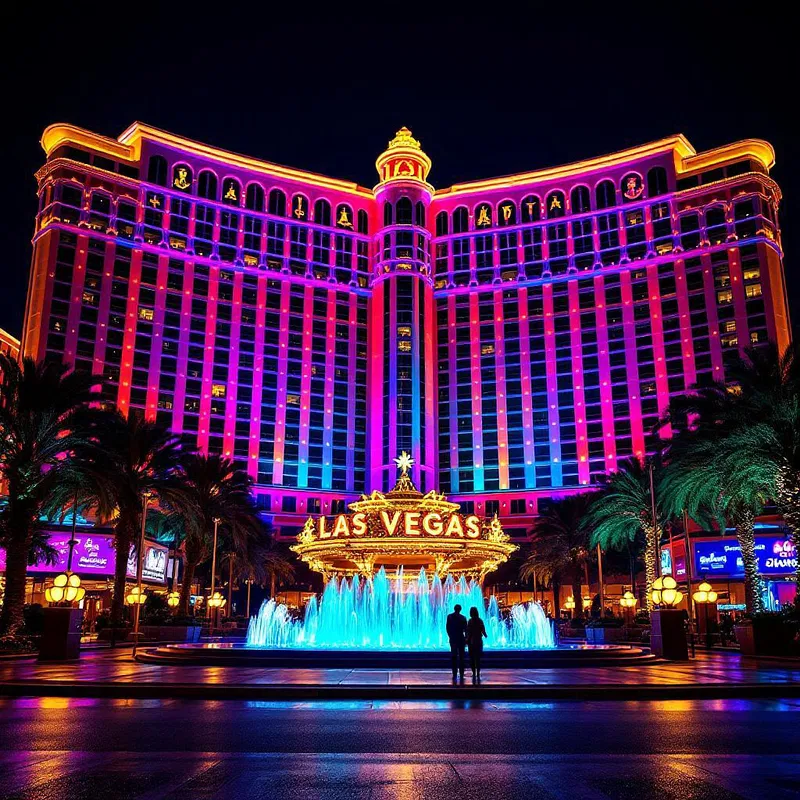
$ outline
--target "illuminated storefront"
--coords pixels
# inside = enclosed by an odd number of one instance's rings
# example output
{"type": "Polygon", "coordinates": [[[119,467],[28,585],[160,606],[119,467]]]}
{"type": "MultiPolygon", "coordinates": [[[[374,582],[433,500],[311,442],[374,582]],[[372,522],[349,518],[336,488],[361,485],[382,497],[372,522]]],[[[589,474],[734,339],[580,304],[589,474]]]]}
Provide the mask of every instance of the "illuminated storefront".
{"type": "Polygon", "coordinates": [[[254,477],[260,507],[283,537],[293,540],[309,516],[335,518],[363,493],[388,492],[394,481],[393,456],[406,450],[415,461],[409,475],[421,492],[444,492],[465,517],[498,518],[512,539],[524,538],[533,517],[557,496],[589,487],[621,459],[650,449],[650,432],[674,392],[723,376],[727,355],[772,338],[784,347],[789,338],[778,215],[781,192],[769,174],[775,158],[770,144],[751,139],[698,154],[682,135],[566,166],[436,188],[428,182],[432,163],[410,131],[402,128],[377,160],[378,182],[373,188],[245,157],[136,123],[115,140],[67,125],[51,125],[42,137],[47,160],[37,174],[40,200],[22,346],[25,355],[61,358],[106,378],[106,396],[124,411],[134,407],[196,441],[198,448],[232,457],[254,477]]]}

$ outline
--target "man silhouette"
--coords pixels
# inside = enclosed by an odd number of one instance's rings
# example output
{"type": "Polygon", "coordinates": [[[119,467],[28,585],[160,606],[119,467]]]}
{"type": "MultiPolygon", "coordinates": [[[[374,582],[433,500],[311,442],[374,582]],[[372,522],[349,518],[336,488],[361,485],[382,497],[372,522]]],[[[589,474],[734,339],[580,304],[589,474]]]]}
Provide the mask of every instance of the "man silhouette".
{"type": "Polygon", "coordinates": [[[465,652],[467,620],[461,613],[461,605],[455,604],[453,613],[447,615],[446,628],[451,652],[452,680],[455,685],[459,676],[462,683],[464,682],[465,662],[465,652]]]}

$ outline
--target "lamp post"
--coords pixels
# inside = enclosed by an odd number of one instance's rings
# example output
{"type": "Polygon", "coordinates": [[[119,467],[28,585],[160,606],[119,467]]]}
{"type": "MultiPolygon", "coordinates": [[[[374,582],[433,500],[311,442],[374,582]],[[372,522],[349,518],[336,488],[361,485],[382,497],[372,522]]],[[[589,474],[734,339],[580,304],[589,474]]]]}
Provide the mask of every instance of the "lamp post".
{"type": "Polygon", "coordinates": [[[179,605],[180,601],[180,592],[176,591],[171,591],[167,596],[167,603],[170,608],[175,608],[179,605]]]}
{"type": "Polygon", "coordinates": [[[626,591],[620,599],[619,601],[620,605],[623,609],[623,613],[628,623],[631,624],[634,612],[633,610],[637,604],[637,600],[631,591],[626,591]]]}
{"type": "MultiPolygon", "coordinates": [[[[212,555],[212,564],[211,583],[210,596],[213,597],[215,593],[215,581],[216,557],[218,534],[219,518],[215,517],[213,519],[214,529],[212,555]]],[[[209,601],[208,612],[209,616],[212,616],[211,606],[209,601]]],[[[213,626],[213,617],[212,619],[212,628],[213,626]]]]}
{"type": "Polygon", "coordinates": [[[78,490],[76,485],[73,506],[73,515],[71,535],[69,542],[68,558],[66,571],[56,576],[53,581],[53,585],[45,590],[45,597],[47,602],[56,604],[65,603],[70,605],[81,602],[85,595],[85,588],[81,587],[81,580],[77,574],[73,574],[71,569],[75,544],[78,504],[78,490]]]}
{"type": "Polygon", "coordinates": [[[574,596],[569,596],[566,600],[564,604],[565,609],[570,612],[570,618],[574,617],[575,601],[574,596]]]}
{"type": "Polygon", "coordinates": [[[211,623],[213,628],[215,618],[219,610],[224,608],[226,604],[226,600],[218,590],[210,596],[208,602],[208,607],[211,613],[211,623]]]}
{"type": "Polygon", "coordinates": [[[705,580],[699,584],[697,591],[694,592],[692,596],[695,602],[702,605],[704,609],[705,634],[706,646],[710,651],[712,644],[712,638],[709,623],[709,605],[716,602],[717,598],[717,594],[709,583],[705,580]]]}
{"type": "Polygon", "coordinates": [[[668,575],[657,579],[653,584],[651,596],[654,605],[669,608],[675,607],[680,603],[683,598],[683,593],[677,589],[677,583],[672,576],[668,575]]]}
{"type": "Polygon", "coordinates": [[[142,501],[141,524],[139,542],[137,550],[137,583],[136,592],[137,600],[134,604],[134,616],[133,647],[132,656],[135,660],[137,650],[139,629],[140,614],[140,610],[145,598],[142,586],[143,560],[143,556],[145,537],[146,516],[148,503],[152,495],[151,491],[145,491],[142,495],[142,501]]]}

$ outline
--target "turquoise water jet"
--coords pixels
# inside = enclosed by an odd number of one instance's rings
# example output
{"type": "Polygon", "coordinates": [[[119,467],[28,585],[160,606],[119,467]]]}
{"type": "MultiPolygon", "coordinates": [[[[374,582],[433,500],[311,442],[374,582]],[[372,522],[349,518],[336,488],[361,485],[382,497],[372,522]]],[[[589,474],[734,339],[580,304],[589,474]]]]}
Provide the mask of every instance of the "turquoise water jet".
{"type": "Polygon", "coordinates": [[[401,568],[398,579],[391,581],[383,568],[372,578],[330,579],[319,601],[315,595],[309,602],[302,620],[292,619],[287,607],[272,600],[263,603],[257,615],[250,620],[246,646],[256,648],[381,649],[435,650],[448,648],[445,626],[447,616],[458,602],[466,616],[472,606],[476,606],[487,630],[486,647],[492,649],[546,649],[555,647],[554,626],[537,602],[514,605],[506,619],[501,615],[495,596],[486,603],[479,584],[462,576],[457,580],[449,575],[443,582],[437,575],[429,580],[423,568],[415,580],[404,581],[401,568]]]}

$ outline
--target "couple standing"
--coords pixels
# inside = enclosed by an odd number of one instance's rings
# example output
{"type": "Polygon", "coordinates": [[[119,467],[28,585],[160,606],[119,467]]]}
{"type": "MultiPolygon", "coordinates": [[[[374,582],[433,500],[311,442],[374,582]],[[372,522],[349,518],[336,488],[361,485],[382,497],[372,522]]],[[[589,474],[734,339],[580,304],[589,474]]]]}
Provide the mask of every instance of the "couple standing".
{"type": "Polygon", "coordinates": [[[450,645],[452,665],[452,680],[455,685],[458,677],[464,683],[465,661],[465,646],[469,646],[469,653],[473,684],[480,684],[481,661],[483,652],[483,638],[487,637],[485,627],[476,607],[470,607],[470,617],[469,621],[461,613],[461,606],[457,604],[454,608],[454,612],[448,615],[446,625],[450,645]]]}

